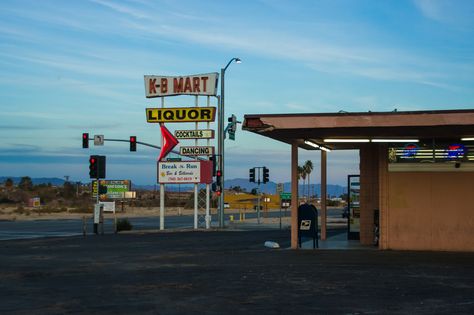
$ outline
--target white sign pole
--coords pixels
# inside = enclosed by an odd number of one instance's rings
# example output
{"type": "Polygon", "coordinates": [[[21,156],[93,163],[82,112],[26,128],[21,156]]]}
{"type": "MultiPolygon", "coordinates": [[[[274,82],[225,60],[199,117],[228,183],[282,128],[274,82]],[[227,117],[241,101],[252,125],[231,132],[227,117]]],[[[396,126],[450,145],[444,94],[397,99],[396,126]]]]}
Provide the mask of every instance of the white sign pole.
{"type": "MultiPolygon", "coordinates": [[[[210,229],[211,218],[210,213],[210,185],[208,184],[206,184],[206,212],[205,219],[206,229],[210,229]]],[[[207,96],[207,107],[211,106],[210,105],[210,96],[207,96]]],[[[207,146],[210,146],[210,139],[207,139],[207,146]]],[[[207,129],[210,129],[210,124],[211,123],[207,122],[207,129]]]]}
{"type": "MultiPolygon", "coordinates": [[[[165,203],[164,205],[165,195],[165,186],[164,184],[160,184],[160,230],[164,230],[164,211],[165,203]]],[[[161,97],[161,107],[164,108],[164,97],[161,97]]],[[[164,141],[163,135],[162,134],[161,141],[161,147],[163,147],[164,141]]]]}
{"type": "MultiPolygon", "coordinates": [[[[194,229],[198,229],[198,192],[198,186],[197,182],[194,186],[194,229]]],[[[198,97],[196,94],[195,99],[195,106],[198,107],[198,97]]],[[[196,122],[195,125],[195,129],[198,130],[198,122],[196,122]]],[[[198,139],[195,139],[195,146],[198,146],[198,139]]],[[[197,161],[197,156],[196,159],[197,161]]]]}

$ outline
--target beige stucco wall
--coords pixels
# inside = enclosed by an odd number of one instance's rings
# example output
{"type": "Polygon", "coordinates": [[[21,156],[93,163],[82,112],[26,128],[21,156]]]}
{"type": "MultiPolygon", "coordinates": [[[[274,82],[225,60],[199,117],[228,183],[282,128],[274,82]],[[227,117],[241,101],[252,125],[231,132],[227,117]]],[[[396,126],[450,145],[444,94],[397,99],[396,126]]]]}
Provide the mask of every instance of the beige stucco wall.
{"type": "Polygon", "coordinates": [[[474,251],[474,172],[386,172],[387,192],[384,213],[386,222],[383,226],[384,241],[381,247],[389,249],[418,250],[474,251]]]}
{"type": "Polygon", "coordinates": [[[372,245],[374,240],[374,210],[379,208],[379,165],[378,167],[379,159],[378,155],[379,153],[379,145],[375,144],[362,145],[359,152],[360,154],[360,188],[361,186],[360,195],[360,243],[364,245],[372,245]]]}

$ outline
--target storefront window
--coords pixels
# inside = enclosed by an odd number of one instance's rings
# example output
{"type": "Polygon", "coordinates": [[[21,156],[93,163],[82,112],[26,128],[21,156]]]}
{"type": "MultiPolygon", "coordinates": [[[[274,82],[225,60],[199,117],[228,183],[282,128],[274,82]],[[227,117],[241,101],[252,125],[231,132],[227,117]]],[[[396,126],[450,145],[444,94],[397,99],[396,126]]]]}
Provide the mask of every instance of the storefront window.
{"type": "Polygon", "coordinates": [[[434,142],[428,143],[429,142],[409,143],[389,146],[388,153],[388,157],[389,163],[451,163],[455,162],[472,163],[474,162],[474,143],[462,143],[459,141],[452,141],[434,142]]]}

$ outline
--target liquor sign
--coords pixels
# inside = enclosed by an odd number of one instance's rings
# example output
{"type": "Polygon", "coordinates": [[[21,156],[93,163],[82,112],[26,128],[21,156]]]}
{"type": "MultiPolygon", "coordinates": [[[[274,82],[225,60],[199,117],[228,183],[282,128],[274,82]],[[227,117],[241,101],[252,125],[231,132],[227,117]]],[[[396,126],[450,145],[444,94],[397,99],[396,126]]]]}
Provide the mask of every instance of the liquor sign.
{"type": "Polygon", "coordinates": [[[181,146],[180,149],[180,155],[187,156],[205,156],[214,155],[214,151],[215,151],[213,146],[181,146]]]}
{"type": "Polygon", "coordinates": [[[188,122],[213,122],[215,119],[216,107],[189,107],[187,108],[146,108],[146,117],[148,123],[165,123],[188,122]]]}
{"type": "Polygon", "coordinates": [[[213,139],[214,137],[214,130],[210,129],[205,129],[201,130],[177,130],[173,133],[177,139],[213,139]]]}
{"type": "Polygon", "coordinates": [[[183,76],[163,76],[145,75],[144,78],[146,97],[148,98],[177,95],[204,95],[215,96],[217,93],[218,73],[209,73],[207,74],[202,74],[183,76]]]}
{"type": "Polygon", "coordinates": [[[208,184],[212,183],[212,161],[198,161],[176,162],[170,162],[158,162],[158,182],[161,184],[174,183],[172,184],[195,183],[201,183],[208,184]]]}

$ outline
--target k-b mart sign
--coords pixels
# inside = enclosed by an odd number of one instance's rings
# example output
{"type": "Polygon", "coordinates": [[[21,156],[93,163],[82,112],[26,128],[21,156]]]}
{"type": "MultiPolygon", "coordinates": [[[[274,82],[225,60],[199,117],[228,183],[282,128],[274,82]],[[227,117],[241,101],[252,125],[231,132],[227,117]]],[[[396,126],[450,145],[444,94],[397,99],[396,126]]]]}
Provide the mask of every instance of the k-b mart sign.
{"type": "Polygon", "coordinates": [[[218,73],[210,73],[204,74],[182,76],[162,76],[144,75],[146,97],[148,98],[177,95],[204,95],[215,96],[217,93],[218,73]]]}

